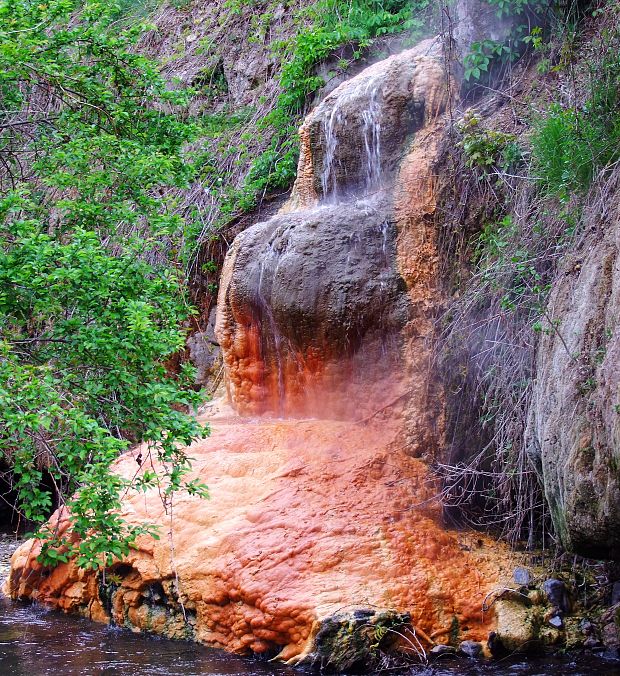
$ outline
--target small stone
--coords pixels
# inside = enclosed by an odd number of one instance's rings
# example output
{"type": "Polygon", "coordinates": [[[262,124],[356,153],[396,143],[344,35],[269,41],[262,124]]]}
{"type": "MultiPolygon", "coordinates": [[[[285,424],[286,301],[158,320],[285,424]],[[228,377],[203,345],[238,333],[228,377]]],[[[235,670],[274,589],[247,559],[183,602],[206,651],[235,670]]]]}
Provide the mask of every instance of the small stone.
{"type": "Polygon", "coordinates": [[[567,613],[570,612],[570,601],[567,589],[565,583],[556,579],[547,579],[543,584],[543,589],[551,605],[559,611],[563,613],[567,613]]]}
{"type": "Polygon", "coordinates": [[[584,641],[583,645],[585,648],[592,649],[596,648],[601,646],[601,642],[595,637],[594,636],[590,636],[584,641]]]}
{"type": "Polygon", "coordinates": [[[587,636],[592,635],[595,630],[593,623],[589,619],[585,618],[580,622],[579,627],[580,631],[587,636]]]}
{"type": "Polygon", "coordinates": [[[612,606],[620,603],[620,581],[614,583],[612,589],[611,600],[611,604],[612,606]]]}
{"type": "Polygon", "coordinates": [[[542,591],[538,589],[528,591],[528,597],[533,605],[540,605],[544,604],[545,596],[542,591]]]}
{"type": "Polygon", "coordinates": [[[560,630],[563,626],[563,622],[562,618],[558,615],[555,615],[548,620],[548,621],[550,625],[560,630]]]}
{"type": "Polygon", "coordinates": [[[453,655],[456,653],[456,649],[452,646],[447,645],[443,644],[438,644],[433,647],[429,652],[430,655],[434,657],[439,657],[445,655],[453,655]]]}
{"type": "Polygon", "coordinates": [[[513,578],[516,584],[523,586],[528,586],[532,581],[532,577],[530,573],[526,568],[522,567],[516,567],[513,573],[513,578]]]}
{"type": "Polygon", "coordinates": [[[482,645],[475,641],[467,640],[460,643],[459,648],[459,652],[471,658],[476,658],[481,656],[483,649],[482,645]]]}

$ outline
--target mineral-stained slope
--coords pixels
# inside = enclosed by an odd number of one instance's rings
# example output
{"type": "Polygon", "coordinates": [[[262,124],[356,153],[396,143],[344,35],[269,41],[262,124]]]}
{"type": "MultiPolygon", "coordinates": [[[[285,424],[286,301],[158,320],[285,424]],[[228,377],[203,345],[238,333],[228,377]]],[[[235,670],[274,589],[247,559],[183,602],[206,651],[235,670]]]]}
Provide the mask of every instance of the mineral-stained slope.
{"type": "MultiPolygon", "coordinates": [[[[366,424],[320,420],[241,420],[226,411],[208,415],[213,425],[212,437],[191,447],[196,473],[209,482],[212,498],[207,502],[181,495],[175,500],[171,514],[165,514],[157,491],[127,497],[124,516],[132,522],[147,520],[161,525],[161,540],[141,539],[139,549],[108,572],[107,585],[96,573],[79,571],[72,563],[48,572],[34,561],[38,547],[26,542],[15,555],[8,589],[15,597],[29,597],[96,619],[152,631],[180,638],[187,637],[235,651],[279,649],[286,660],[313,650],[317,624],[331,616],[358,610],[411,612],[411,622],[426,649],[430,646],[424,635],[443,643],[457,636],[484,640],[495,622],[492,614],[483,615],[480,607],[486,594],[498,583],[498,556],[495,545],[442,529],[426,466],[406,453],[399,440],[398,424],[381,416],[366,424]]],[[[127,477],[137,470],[133,453],[120,459],[117,470],[127,477]]]]}

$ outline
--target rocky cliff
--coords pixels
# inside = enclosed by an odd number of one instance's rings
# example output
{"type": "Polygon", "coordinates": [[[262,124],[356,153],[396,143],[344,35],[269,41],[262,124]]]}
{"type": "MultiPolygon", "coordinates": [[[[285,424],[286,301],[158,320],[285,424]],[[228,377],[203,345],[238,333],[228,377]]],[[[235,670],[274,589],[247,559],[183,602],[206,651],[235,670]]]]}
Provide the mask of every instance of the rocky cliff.
{"type": "Polygon", "coordinates": [[[620,266],[618,251],[620,231],[618,171],[598,185],[585,219],[585,230],[570,256],[564,261],[550,297],[548,314],[538,351],[537,376],[530,412],[528,431],[530,452],[539,466],[555,526],[567,548],[587,556],[618,559],[620,554],[620,408],[618,397],[620,390],[620,333],[617,325],[620,308],[620,266]]]}

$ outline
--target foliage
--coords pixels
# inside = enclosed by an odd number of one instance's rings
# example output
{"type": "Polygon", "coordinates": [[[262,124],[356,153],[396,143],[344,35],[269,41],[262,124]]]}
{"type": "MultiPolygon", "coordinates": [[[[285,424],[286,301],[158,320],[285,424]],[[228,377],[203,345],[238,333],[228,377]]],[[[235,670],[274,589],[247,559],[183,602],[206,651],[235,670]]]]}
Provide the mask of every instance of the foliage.
{"type": "Polygon", "coordinates": [[[282,64],[280,82],[282,91],[275,107],[261,122],[260,127],[275,129],[270,145],[252,164],[241,189],[234,192],[224,204],[224,215],[238,210],[245,211],[254,207],[259,196],[267,191],[287,187],[295,179],[298,155],[296,134],[300,115],[304,111],[309,96],[324,85],[324,80],[314,72],[316,66],[344,45],[354,45],[357,56],[377,37],[407,30],[420,30],[424,23],[414,14],[427,8],[430,0],[417,0],[413,3],[403,0],[320,0],[299,12],[297,19],[301,28],[291,40],[273,44],[282,64]]]}
{"type": "Polygon", "coordinates": [[[504,57],[513,56],[513,53],[508,46],[495,40],[487,39],[486,40],[474,42],[471,44],[469,53],[464,58],[464,77],[466,81],[475,80],[480,79],[483,73],[488,73],[492,61],[504,57]]]}
{"type": "Polygon", "coordinates": [[[96,0],[79,6],[75,0],[53,0],[41,5],[22,0],[5,0],[0,6],[0,180],[4,193],[0,201],[0,420],[0,452],[12,469],[23,515],[37,525],[48,517],[55,496],[72,514],[71,532],[63,535],[43,529],[38,536],[47,539],[40,559],[50,565],[75,552],[80,566],[97,567],[127,552],[139,533],[152,530],[147,526],[127,527],[118,514],[121,494],[130,488],[159,490],[166,505],[179,488],[205,496],[206,486],[186,479],[190,466],[182,447],[207,433],[185,411],[198,405],[200,395],[192,389],[192,372],[185,368],[176,376],[167,371],[164,360],[184,345],[183,320],[191,313],[184,299],[182,276],[171,263],[183,239],[184,223],[174,212],[174,203],[159,194],[161,186],[184,187],[192,177],[192,168],[184,161],[182,149],[197,131],[175,114],[188,103],[185,95],[168,90],[154,65],[131,49],[143,26],[120,30],[115,23],[119,7],[96,0]],[[142,463],[150,468],[132,483],[111,473],[111,462],[134,442],[145,442],[142,463]]]}
{"type": "Polygon", "coordinates": [[[519,163],[522,157],[522,152],[514,134],[484,128],[480,123],[479,119],[474,113],[468,112],[459,127],[461,139],[457,144],[463,151],[467,168],[475,168],[485,173],[494,169],[508,169],[519,163]]]}
{"type": "Polygon", "coordinates": [[[278,103],[278,110],[295,113],[302,111],[308,96],[324,84],[323,80],[313,73],[314,67],[344,45],[353,44],[358,51],[369,46],[373,38],[408,30],[421,30],[425,23],[416,15],[430,6],[429,0],[416,0],[412,3],[400,0],[319,0],[301,14],[300,18],[306,25],[292,40],[279,46],[283,56],[281,82],[283,90],[278,103]]]}
{"type": "Polygon", "coordinates": [[[543,28],[539,25],[532,26],[532,22],[539,21],[551,4],[548,0],[487,0],[495,9],[496,16],[500,19],[512,16],[527,16],[527,22],[518,24],[513,27],[506,41],[502,42],[492,39],[473,42],[463,60],[464,78],[466,82],[489,79],[490,73],[494,66],[505,64],[515,61],[522,52],[528,47],[538,50],[543,49],[543,28]]]}
{"type": "Polygon", "coordinates": [[[585,193],[597,175],[620,158],[620,57],[615,53],[610,55],[590,73],[589,95],[584,106],[579,109],[564,107],[557,103],[552,105],[544,118],[538,121],[532,140],[532,151],[536,172],[547,192],[567,201],[572,193],[585,193]]]}
{"type": "MultiPolygon", "coordinates": [[[[259,141],[265,139],[262,151],[252,159],[248,155],[245,139],[221,148],[220,154],[236,155],[237,163],[248,162],[249,168],[237,186],[230,183],[230,171],[217,169],[218,161],[208,161],[206,166],[213,172],[212,181],[219,198],[219,216],[212,230],[224,225],[237,215],[251,210],[266,193],[288,188],[295,178],[298,158],[297,130],[311,95],[326,83],[316,72],[316,67],[344,46],[350,46],[356,59],[377,37],[409,30],[419,32],[426,23],[417,16],[431,6],[429,0],[417,0],[413,3],[402,0],[320,0],[295,12],[296,32],[292,38],[282,41],[274,41],[271,46],[279,64],[280,93],[274,106],[258,120],[255,131],[259,141]]],[[[253,27],[264,37],[265,27],[272,19],[272,5],[260,17],[252,16],[253,27]]],[[[227,10],[240,15],[245,1],[228,0],[227,10]]],[[[340,64],[344,69],[350,63],[345,60],[340,64]]]]}

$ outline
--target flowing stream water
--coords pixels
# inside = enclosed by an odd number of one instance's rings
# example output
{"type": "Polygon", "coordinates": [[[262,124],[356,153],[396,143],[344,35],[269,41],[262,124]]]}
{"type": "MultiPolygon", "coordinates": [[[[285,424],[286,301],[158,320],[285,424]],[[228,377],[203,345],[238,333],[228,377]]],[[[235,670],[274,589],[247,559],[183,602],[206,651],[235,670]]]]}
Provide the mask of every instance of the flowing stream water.
{"type": "MultiPolygon", "coordinates": [[[[0,597],[0,676],[196,676],[200,675],[277,676],[301,676],[316,672],[294,670],[283,665],[236,656],[188,642],[167,640],[144,634],[135,634],[128,630],[97,624],[81,618],[0,597]]],[[[588,654],[577,658],[548,658],[536,660],[515,659],[494,663],[483,663],[462,659],[453,659],[430,666],[422,666],[399,672],[408,676],[565,676],[620,676],[620,664],[588,654]]],[[[10,554],[18,544],[12,536],[0,534],[0,575],[3,580],[8,572],[10,554]]]]}

